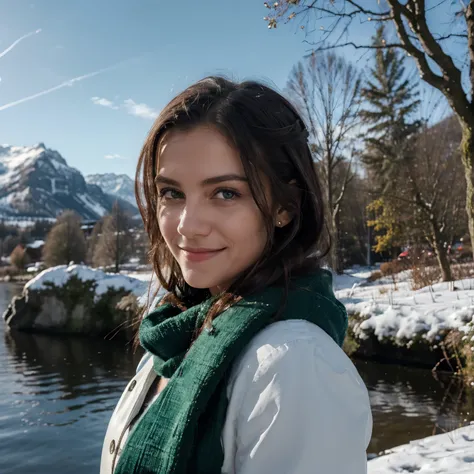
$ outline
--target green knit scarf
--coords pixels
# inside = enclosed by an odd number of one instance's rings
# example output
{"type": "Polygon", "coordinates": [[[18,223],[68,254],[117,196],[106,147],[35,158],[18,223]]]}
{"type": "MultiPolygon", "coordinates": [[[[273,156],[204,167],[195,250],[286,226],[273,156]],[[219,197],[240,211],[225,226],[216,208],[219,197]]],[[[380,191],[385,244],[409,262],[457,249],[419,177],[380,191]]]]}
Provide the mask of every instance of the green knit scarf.
{"type": "MultiPolygon", "coordinates": [[[[232,363],[256,334],[274,321],[284,297],[284,289],[277,287],[269,287],[263,291],[243,299],[223,312],[214,320],[210,329],[205,331],[191,344],[196,329],[202,325],[212,300],[190,308],[183,312],[169,304],[161,306],[144,318],[140,328],[140,340],[144,348],[154,355],[154,368],[158,375],[169,378],[168,384],[134,427],[125,445],[114,474],[220,474],[224,456],[221,441],[221,434],[225,420],[227,405],[226,387],[232,363]]],[[[318,270],[310,275],[292,280],[285,308],[279,320],[303,319],[322,327],[341,347],[347,330],[347,316],[344,306],[335,298],[332,288],[332,276],[327,270],[318,270]]]]}

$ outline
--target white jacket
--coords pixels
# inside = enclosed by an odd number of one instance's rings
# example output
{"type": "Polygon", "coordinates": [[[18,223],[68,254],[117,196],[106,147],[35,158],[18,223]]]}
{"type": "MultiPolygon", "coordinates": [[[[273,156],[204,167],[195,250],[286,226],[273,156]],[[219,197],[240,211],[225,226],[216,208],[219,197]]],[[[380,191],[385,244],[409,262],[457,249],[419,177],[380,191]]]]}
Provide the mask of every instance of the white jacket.
{"type": "MultiPolygon", "coordinates": [[[[372,434],[372,417],[367,389],[352,362],[330,336],[317,326],[304,320],[287,320],[272,324],[255,336],[233,366],[227,389],[229,404],[221,438],[224,454],[223,474],[363,474],[367,472],[366,450],[372,434]]],[[[112,474],[128,435],[130,423],[139,411],[149,387],[156,376],[152,366],[152,358],[147,358],[126,388],[111,418],[103,447],[100,474],[112,474]]]]}

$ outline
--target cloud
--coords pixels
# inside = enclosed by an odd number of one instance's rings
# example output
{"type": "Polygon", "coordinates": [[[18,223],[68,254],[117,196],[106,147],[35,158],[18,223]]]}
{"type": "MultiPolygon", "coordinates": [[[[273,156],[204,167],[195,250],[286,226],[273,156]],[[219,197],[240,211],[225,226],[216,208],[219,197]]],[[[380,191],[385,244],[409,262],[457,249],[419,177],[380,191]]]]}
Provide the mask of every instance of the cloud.
{"type": "Polygon", "coordinates": [[[150,120],[155,120],[158,116],[158,112],[146,104],[142,103],[137,103],[132,99],[126,99],[120,104],[108,99],[95,96],[90,99],[94,104],[116,110],[120,109],[124,109],[128,114],[138,117],[150,120]]]}
{"type": "Polygon", "coordinates": [[[123,105],[129,114],[139,117],[152,120],[156,119],[158,116],[158,112],[153,109],[147,105],[142,103],[137,103],[131,99],[127,99],[123,101],[123,105]]]}
{"type": "Polygon", "coordinates": [[[93,97],[92,96],[91,101],[96,105],[98,105],[110,108],[116,110],[120,108],[114,104],[115,103],[105,98],[93,97]]]}
{"type": "Polygon", "coordinates": [[[126,158],[118,154],[108,154],[103,157],[106,159],[112,160],[115,159],[126,159],[126,158]]]}
{"type": "Polygon", "coordinates": [[[33,31],[24,35],[15,41],[7,48],[1,52],[0,53],[0,58],[4,56],[17,46],[20,42],[29,37],[37,34],[41,32],[43,30],[39,29],[34,31],[33,31]]]}
{"type": "Polygon", "coordinates": [[[0,111],[4,110],[9,108],[34,99],[48,94],[57,90],[61,89],[65,87],[70,87],[74,85],[74,83],[79,82],[84,80],[98,75],[102,73],[111,70],[116,66],[111,67],[105,68],[91,73],[73,78],[53,87],[46,89],[37,93],[17,100],[0,106],[0,111]]]}

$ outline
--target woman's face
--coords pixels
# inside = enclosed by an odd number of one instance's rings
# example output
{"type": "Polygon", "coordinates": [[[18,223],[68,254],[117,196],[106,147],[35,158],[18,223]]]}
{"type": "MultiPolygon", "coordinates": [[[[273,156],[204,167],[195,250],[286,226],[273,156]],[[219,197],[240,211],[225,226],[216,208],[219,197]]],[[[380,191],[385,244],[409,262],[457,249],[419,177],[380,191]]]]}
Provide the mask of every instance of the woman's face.
{"type": "Polygon", "coordinates": [[[165,138],[161,147],[156,182],[159,194],[158,219],[160,230],[170,250],[180,267],[185,281],[191,286],[197,288],[208,288],[214,294],[225,291],[238,275],[256,262],[263,252],[267,237],[262,216],[252,196],[238,151],[228,144],[225,138],[214,129],[202,126],[189,131],[173,131],[165,138]]]}

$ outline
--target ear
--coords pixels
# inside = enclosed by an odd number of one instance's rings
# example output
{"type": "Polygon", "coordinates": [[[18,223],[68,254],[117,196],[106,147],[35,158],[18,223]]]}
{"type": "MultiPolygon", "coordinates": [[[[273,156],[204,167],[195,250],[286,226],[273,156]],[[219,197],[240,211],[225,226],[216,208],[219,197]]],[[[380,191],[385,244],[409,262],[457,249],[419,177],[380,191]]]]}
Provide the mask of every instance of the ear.
{"type": "MultiPolygon", "coordinates": [[[[293,215],[282,207],[279,207],[276,215],[275,222],[276,227],[282,228],[289,224],[292,220],[293,219],[293,215]]],[[[288,184],[295,186],[296,184],[296,180],[292,179],[288,184]]]]}
{"type": "Polygon", "coordinates": [[[275,222],[276,227],[282,228],[289,224],[291,222],[292,218],[292,217],[289,212],[285,210],[282,208],[280,208],[277,213],[276,217],[275,222]]]}

